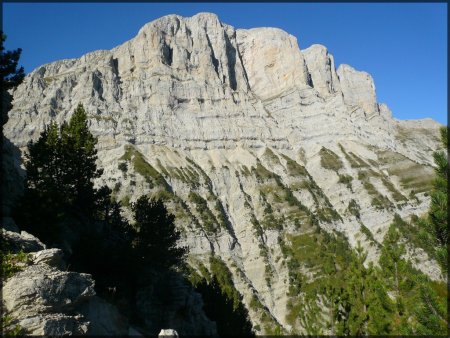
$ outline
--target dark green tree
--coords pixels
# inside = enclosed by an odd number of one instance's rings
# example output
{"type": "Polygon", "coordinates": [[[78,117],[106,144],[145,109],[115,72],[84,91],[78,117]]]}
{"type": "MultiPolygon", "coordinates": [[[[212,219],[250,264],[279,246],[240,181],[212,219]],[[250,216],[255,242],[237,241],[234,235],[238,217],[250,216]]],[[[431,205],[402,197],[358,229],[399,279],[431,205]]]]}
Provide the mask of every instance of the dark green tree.
{"type": "Polygon", "coordinates": [[[438,335],[446,333],[446,293],[438,295],[435,289],[444,288],[445,291],[445,286],[439,286],[440,283],[430,281],[428,277],[414,268],[411,263],[404,258],[406,251],[403,238],[399,228],[403,224],[407,224],[397,216],[396,216],[384,238],[379,262],[383,278],[394,299],[394,311],[392,317],[391,334],[398,335],[410,335],[414,334],[431,335],[438,335]]]}
{"type": "Polygon", "coordinates": [[[97,143],[97,139],[90,133],[87,122],[87,115],[82,105],[80,103],[75,110],[69,122],[62,125],[61,132],[61,141],[62,145],[61,158],[62,175],[63,183],[67,190],[67,196],[71,197],[70,203],[75,207],[92,216],[94,206],[97,192],[94,188],[93,180],[101,176],[102,171],[96,167],[97,151],[95,147],[97,143]]]}
{"type": "Polygon", "coordinates": [[[186,253],[186,249],[176,245],[181,236],[180,232],[175,227],[174,220],[174,216],[169,213],[161,200],[151,200],[146,196],[141,196],[131,207],[134,213],[135,226],[137,233],[133,244],[136,262],[141,266],[148,266],[166,269],[171,267],[180,266],[183,262],[184,257],[186,253]]]}
{"type": "Polygon", "coordinates": [[[444,272],[448,272],[448,253],[447,249],[449,232],[448,234],[448,178],[449,170],[448,155],[447,151],[448,147],[448,127],[443,127],[440,129],[441,137],[441,142],[444,149],[433,153],[434,161],[436,166],[435,169],[436,176],[433,183],[433,189],[431,193],[431,202],[427,217],[419,222],[421,226],[422,230],[420,234],[424,241],[429,241],[435,249],[435,255],[444,272]]]}
{"type": "Polygon", "coordinates": [[[7,121],[7,113],[10,109],[11,97],[7,91],[19,85],[22,81],[24,77],[24,71],[23,67],[18,68],[18,64],[22,49],[19,48],[15,50],[9,51],[5,51],[4,44],[6,39],[6,35],[0,30],[0,43],[0,76],[1,86],[2,104],[1,125],[3,126],[7,121]]]}
{"type": "Polygon", "coordinates": [[[326,283],[320,290],[323,296],[323,300],[324,304],[328,310],[328,316],[329,320],[327,329],[329,329],[331,335],[342,335],[346,332],[348,332],[348,323],[346,315],[349,311],[348,295],[345,289],[334,281],[330,279],[326,283]]]}
{"type": "Polygon", "coordinates": [[[394,290],[397,295],[400,293],[400,284],[402,281],[406,267],[406,263],[402,258],[406,251],[405,249],[405,245],[400,242],[401,238],[400,233],[394,223],[390,227],[384,238],[382,252],[381,250],[380,263],[381,267],[390,288],[394,290]]]}
{"type": "Polygon", "coordinates": [[[25,162],[26,172],[24,195],[20,200],[14,214],[17,223],[24,229],[36,235],[48,244],[60,245],[60,232],[70,224],[86,226],[95,219],[96,206],[99,202],[101,195],[94,187],[93,179],[101,176],[101,171],[97,169],[96,164],[97,157],[95,146],[97,140],[90,132],[87,125],[87,117],[81,103],[76,109],[68,124],[64,123],[60,129],[55,123],[51,123],[44,131],[36,142],[31,141],[28,145],[28,151],[25,162]]]}
{"type": "Polygon", "coordinates": [[[209,282],[204,279],[196,285],[196,289],[202,296],[204,303],[204,310],[206,315],[212,320],[216,322],[217,326],[218,335],[227,337],[232,336],[253,337],[254,335],[251,323],[248,316],[248,312],[240,300],[236,305],[235,300],[227,295],[221,286],[215,275],[209,280],[209,282]]]}
{"type": "Polygon", "coordinates": [[[25,166],[27,175],[25,182],[25,191],[14,211],[14,218],[20,227],[34,234],[49,244],[58,241],[59,235],[58,225],[65,215],[64,208],[66,197],[64,186],[62,184],[62,180],[60,163],[61,159],[61,142],[57,125],[53,122],[44,131],[36,142],[31,141],[28,145],[28,151],[25,156],[25,166]]]}
{"type": "Polygon", "coordinates": [[[379,276],[379,272],[371,262],[367,268],[363,265],[368,255],[359,245],[350,264],[348,270],[349,277],[347,291],[349,297],[348,301],[349,305],[348,322],[348,334],[353,335],[366,335],[370,334],[385,335],[390,333],[392,310],[391,303],[387,295],[385,285],[379,276]]]}
{"type": "Polygon", "coordinates": [[[414,315],[417,322],[415,326],[415,334],[427,336],[434,336],[439,335],[448,336],[448,321],[446,303],[444,299],[440,298],[427,281],[425,277],[419,279],[418,295],[416,305],[413,310],[414,315]]]}

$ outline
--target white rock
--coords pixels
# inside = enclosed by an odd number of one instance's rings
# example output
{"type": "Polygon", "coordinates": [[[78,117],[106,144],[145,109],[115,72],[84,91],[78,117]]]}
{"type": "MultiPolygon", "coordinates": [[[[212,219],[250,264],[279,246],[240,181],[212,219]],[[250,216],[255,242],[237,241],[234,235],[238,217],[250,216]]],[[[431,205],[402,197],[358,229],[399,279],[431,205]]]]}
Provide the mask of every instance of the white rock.
{"type": "Polygon", "coordinates": [[[342,63],[337,70],[337,74],[340,82],[345,103],[350,106],[357,106],[362,108],[368,114],[375,112],[377,108],[377,105],[374,82],[370,74],[356,70],[350,66],[342,63]]]}
{"type": "Polygon", "coordinates": [[[302,51],[312,80],[313,86],[323,97],[326,97],[337,92],[341,92],[339,79],[336,73],[335,65],[333,56],[329,54],[327,48],[321,45],[315,44],[302,51]]]}
{"type": "Polygon", "coordinates": [[[178,337],[178,332],[172,329],[161,329],[161,330],[158,335],[158,337],[178,337]]]}
{"type": "Polygon", "coordinates": [[[55,248],[51,249],[48,249],[36,252],[32,254],[32,260],[34,264],[46,264],[50,266],[55,267],[59,269],[64,269],[65,265],[65,264],[63,260],[63,251],[60,249],[55,248]]]}

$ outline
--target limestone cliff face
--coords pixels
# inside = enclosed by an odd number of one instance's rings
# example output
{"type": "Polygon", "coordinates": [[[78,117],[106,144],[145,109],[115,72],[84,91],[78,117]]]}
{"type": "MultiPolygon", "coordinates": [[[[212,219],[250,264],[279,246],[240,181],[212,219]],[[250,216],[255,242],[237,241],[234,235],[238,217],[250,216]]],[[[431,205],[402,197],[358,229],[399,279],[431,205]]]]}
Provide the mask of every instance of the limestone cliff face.
{"type": "MultiPolygon", "coordinates": [[[[264,328],[276,322],[286,331],[302,332],[302,326],[286,320],[290,272],[279,241],[288,241],[289,236],[308,232],[308,219],[313,215],[327,232],[340,231],[353,246],[359,241],[365,243],[371,260],[376,261],[379,254],[377,245],[368,245],[373,241],[381,241],[396,212],[403,217],[425,214],[429,201],[428,192],[433,174],[431,153],[438,147],[438,123],[431,120],[405,121],[395,120],[387,105],[377,102],[374,82],[370,75],[343,64],[336,71],[333,57],[324,46],[315,45],[301,51],[295,37],[275,28],[238,30],[221,22],[214,14],[201,13],[188,19],[172,14],[145,25],[133,39],[109,51],[96,51],[77,59],[63,60],[44,65],[31,72],[13,93],[14,101],[4,133],[13,145],[22,149],[30,139],[35,139],[52,120],[61,123],[69,118],[79,101],[89,113],[91,130],[99,139],[99,165],[106,170],[98,183],[109,185],[125,205],[142,194],[151,193],[165,200],[175,215],[191,253],[190,264],[196,268],[202,261],[208,268],[208,258],[212,252],[220,256],[232,274],[236,287],[243,295],[254,324],[263,324],[260,333],[270,332],[264,328]],[[117,168],[120,162],[128,162],[128,169],[125,173],[117,168]],[[359,208],[358,218],[351,207],[353,199],[359,208]]],[[[444,279],[434,262],[425,257],[416,266],[435,279],[444,279]]],[[[301,271],[308,276],[307,268],[301,271]]]]}

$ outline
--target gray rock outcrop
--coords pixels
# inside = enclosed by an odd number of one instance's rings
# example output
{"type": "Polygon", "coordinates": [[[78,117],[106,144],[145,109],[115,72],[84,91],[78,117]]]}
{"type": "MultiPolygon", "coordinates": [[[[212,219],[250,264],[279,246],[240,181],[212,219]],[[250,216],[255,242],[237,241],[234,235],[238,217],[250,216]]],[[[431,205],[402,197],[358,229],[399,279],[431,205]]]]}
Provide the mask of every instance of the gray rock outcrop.
{"type": "Polygon", "coordinates": [[[128,335],[128,322],[113,305],[107,303],[95,295],[94,282],[91,276],[87,274],[60,270],[65,268],[62,251],[58,249],[46,249],[38,239],[22,231],[22,234],[8,232],[3,230],[2,235],[9,245],[9,251],[14,252],[24,251],[29,252],[31,256],[27,263],[22,263],[23,270],[2,282],[2,306],[4,313],[11,317],[13,326],[19,325],[24,334],[50,336],[75,335],[128,335]]]}
{"type": "Polygon", "coordinates": [[[25,231],[21,231],[20,233],[6,230],[2,228],[1,231],[3,242],[4,249],[6,249],[11,252],[16,253],[22,251],[28,253],[43,250],[46,248],[45,246],[39,239],[25,231]]]}

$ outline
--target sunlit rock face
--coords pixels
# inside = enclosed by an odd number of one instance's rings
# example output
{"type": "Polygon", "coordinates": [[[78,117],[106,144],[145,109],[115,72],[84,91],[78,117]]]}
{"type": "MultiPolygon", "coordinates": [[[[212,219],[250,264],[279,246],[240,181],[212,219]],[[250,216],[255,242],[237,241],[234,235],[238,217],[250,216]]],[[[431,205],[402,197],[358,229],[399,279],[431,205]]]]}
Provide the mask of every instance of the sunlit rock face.
{"type": "MultiPolygon", "coordinates": [[[[370,75],[344,64],[336,68],[333,57],[324,46],[314,45],[302,51],[295,37],[275,28],[236,29],[221,22],[215,14],[201,13],[189,18],[170,15],[146,24],[133,39],[111,50],[92,52],[77,59],[63,60],[44,65],[31,72],[13,93],[14,101],[3,133],[15,147],[24,148],[29,140],[36,140],[50,120],[61,123],[70,117],[75,107],[81,102],[88,112],[91,132],[99,138],[99,165],[105,169],[97,183],[109,185],[117,198],[126,205],[145,193],[164,198],[183,234],[184,242],[190,249],[189,265],[197,269],[202,262],[209,270],[209,258],[212,253],[221,258],[232,275],[235,286],[242,295],[254,325],[260,325],[260,334],[270,332],[264,328],[278,324],[287,332],[305,332],[300,323],[292,323],[287,319],[289,294],[289,268],[280,242],[289,244],[289,238],[313,232],[312,214],[321,230],[343,233],[352,247],[361,242],[368,252],[370,261],[378,261],[379,249],[373,242],[381,242],[395,213],[405,218],[426,213],[429,203],[428,193],[433,175],[432,152],[438,148],[438,123],[431,120],[397,121],[387,106],[377,102],[374,82],[370,75]],[[353,199],[359,208],[358,217],[350,206],[353,199]],[[127,162],[127,169],[123,171],[117,166],[127,162]]],[[[444,278],[435,262],[421,254],[415,265],[435,280],[444,278]]],[[[313,277],[309,268],[301,266],[300,270],[308,279],[313,277]]]]}

